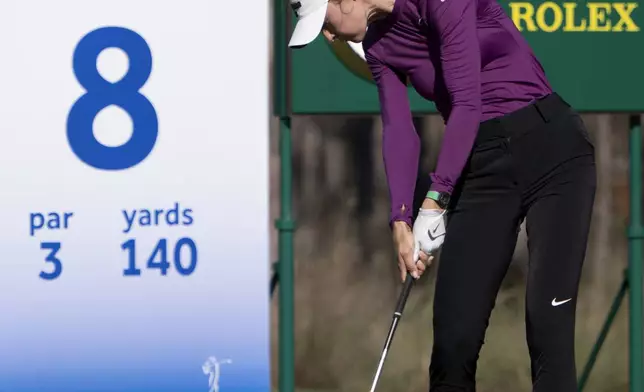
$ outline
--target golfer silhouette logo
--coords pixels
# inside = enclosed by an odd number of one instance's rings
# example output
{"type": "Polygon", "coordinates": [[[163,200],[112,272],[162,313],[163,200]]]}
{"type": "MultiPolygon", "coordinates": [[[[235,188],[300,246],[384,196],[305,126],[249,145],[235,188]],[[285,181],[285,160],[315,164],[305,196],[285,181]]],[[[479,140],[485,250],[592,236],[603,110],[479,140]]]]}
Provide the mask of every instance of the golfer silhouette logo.
{"type": "Polygon", "coordinates": [[[223,364],[228,364],[232,363],[232,360],[226,359],[220,361],[215,357],[211,355],[202,366],[203,373],[209,376],[209,392],[219,392],[220,366],[223,364]]]}

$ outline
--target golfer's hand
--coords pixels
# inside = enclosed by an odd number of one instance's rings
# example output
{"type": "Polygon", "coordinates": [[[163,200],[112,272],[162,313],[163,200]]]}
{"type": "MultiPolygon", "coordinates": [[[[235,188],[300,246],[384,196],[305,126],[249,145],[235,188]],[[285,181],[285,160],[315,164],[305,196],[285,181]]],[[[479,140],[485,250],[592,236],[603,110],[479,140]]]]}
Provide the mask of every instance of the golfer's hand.
{"type": "Polygon", "coordinates": [[[425,253],[421,251],[417,259],[414,259],[414,238],[411,228],[404,222],[395,222],[393,226],[393,236],[394,244],[398,260],[398,264],[401,276],[401,281],[404,282],[408,272],[416,279],[420,278],[427,266],[431,264],[433,257],[430,257],[425,253]]]}
{"type": "Polygon", "coordinates": [[[413,259],[418,260],[421,252],[432,256],[442,245],[446,234],[445,219],[445,210],[437,209],[425,209],[421,208],[417,218],[414,223],[413,231],[414,241],[414,250],[413,259]]]}

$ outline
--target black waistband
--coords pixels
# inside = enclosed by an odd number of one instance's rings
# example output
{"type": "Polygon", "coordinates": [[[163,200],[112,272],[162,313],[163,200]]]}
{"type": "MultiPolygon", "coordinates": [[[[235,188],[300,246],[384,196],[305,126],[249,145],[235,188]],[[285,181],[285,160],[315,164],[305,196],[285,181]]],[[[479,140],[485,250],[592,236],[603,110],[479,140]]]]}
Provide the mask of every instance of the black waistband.
{"type": "Polygon", "coordinates": [[[487,120],[481,123],[475,141],[475,145],[487,140],[498,137],[516,137],[542,124],[547,123],[560,113],[569,109],[571,106],[556,93],[552,93],[529,105],[503,116],[487,120]]]}

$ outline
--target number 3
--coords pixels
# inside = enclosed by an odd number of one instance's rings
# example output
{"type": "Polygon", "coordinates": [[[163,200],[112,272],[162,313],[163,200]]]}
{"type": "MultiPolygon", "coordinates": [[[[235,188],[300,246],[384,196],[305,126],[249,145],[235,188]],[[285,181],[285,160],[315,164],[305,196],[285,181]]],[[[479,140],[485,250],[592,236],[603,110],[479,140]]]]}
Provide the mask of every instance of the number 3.
{"type": "Polygon", "coordinates": [[[158,131],[158,121],[156,111],[148,99],[138,91],[146,84],[152,69],[152,56],[149,46],[140,35],[131,30],[118,27],[106,27],[92,31],[82,38],[75,49],[73,59],[73,69],[78,82],[88,91],[76,101],[68,115],[67,126],[67,139],[72,150],[81,161],[97,169],[110,170],[122,170],[130,168],[140,163],[150,154],[156,142],[158,131]],[[133,131],[131,139],[123,145],[116,147],[109,147],[102,144],[95,138],[93,131],[93,122],[98,112],[111,105],[119,106],[129,114],[133,122],[133,131]],[[112,47],[120,48],[128,55],[130,67],[123,79],[115,83],[110,83],[99,74],[96,63],[98,56],[103,50],[112,47]]]}
{"type": "Polygon", "coordinates": [[[47,249],[51,250],[45,259],[45,262],[53,263],[54,267],[54,272],[48,273],[41,271],[39,277],[45,280],[52,280],[57,278],[61,274],[62,270],[62,264],[60,260],[56,256],[57,252],[59,251],[61,246],[60,243],[41,243],[41,249],[47,249]]]}

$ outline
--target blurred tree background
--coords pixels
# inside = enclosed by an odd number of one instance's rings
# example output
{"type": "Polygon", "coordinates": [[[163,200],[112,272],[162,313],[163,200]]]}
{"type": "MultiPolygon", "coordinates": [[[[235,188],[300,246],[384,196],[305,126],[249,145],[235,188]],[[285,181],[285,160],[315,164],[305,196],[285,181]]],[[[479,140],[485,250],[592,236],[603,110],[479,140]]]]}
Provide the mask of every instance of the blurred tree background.
{"type": "MultiPolygon", "coordinates": [[[[316,116],[293,118],[294,156],[294,213],[298,224],[295,238],[296,300],[296,386],[305,390],[355,392],[369,388],[400,288],[390,231],[387,224],[389,203],[381,151],[381,123],[379,117],[316,116]]],[[[627,261],[628,183],[628,115],[591,114],[583,116],[596,147],[598,189],[578,305],[576,336],[578,373],[582,369],[620,284],[627,261]]],[[[524,324],[524,301],[527,254],[525,233],[522,229],[512,263],[497,299],[481,354],[477,375],[479,392],[530,391],[530,371],[524,324]]],[[[432,308],[435,268],[431,268],[412,292],[381,379],[380,390],[414,392],[427,391],[429,359],[432,342],[432,308]]],[[[586,392],[628,391],[628,354],[627,306],[624,302],[593,371],[586,392]]],[[[435,165],[444,129],[443,121],[437,114],[414,119],[422,142],[418,194],[421,199],[427,186],[427,175],[435,165]]],[[[279,160],[277,119],[273,119],[271,130],[271,223],[279,214],[279,160]]],[[[277,385],[278,364],[277,317],[278,288],[271,303],[273,384],[277,385]]],[[[272,230],[272,260],[277,260],[277,230],[272,230]]],[[[440,252],[434,265],[440,262],[440,252]]],[[[487,262],[483,254],[480,263],[487,262]]]]}

